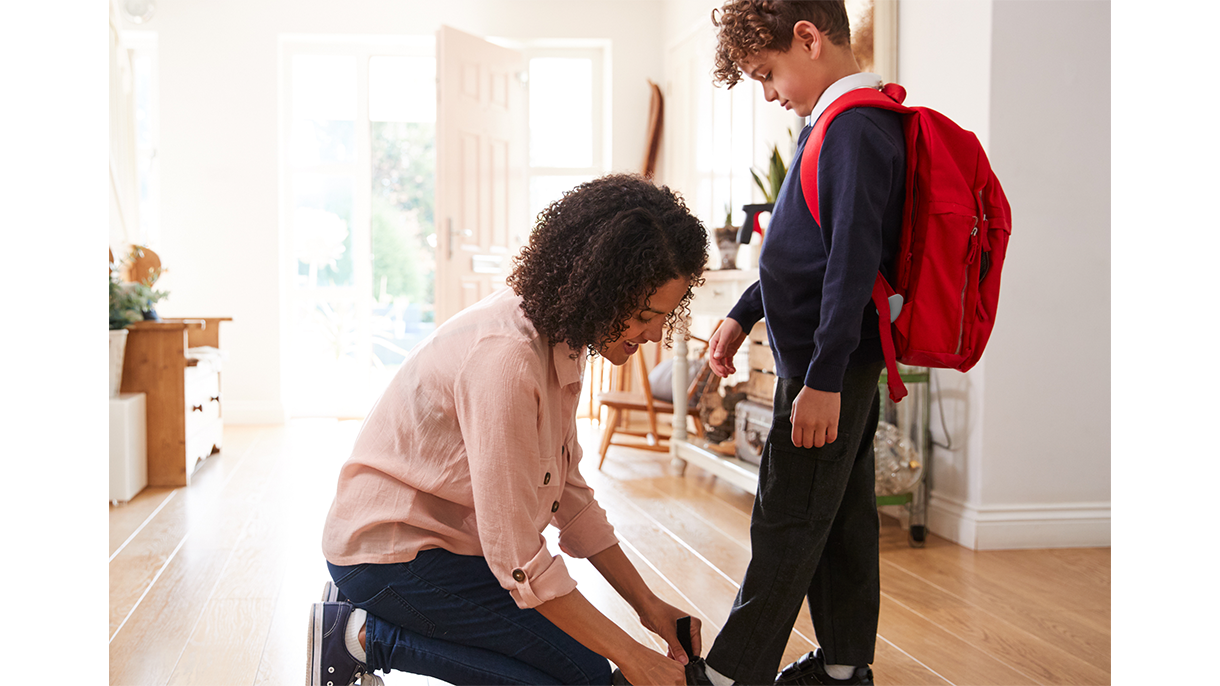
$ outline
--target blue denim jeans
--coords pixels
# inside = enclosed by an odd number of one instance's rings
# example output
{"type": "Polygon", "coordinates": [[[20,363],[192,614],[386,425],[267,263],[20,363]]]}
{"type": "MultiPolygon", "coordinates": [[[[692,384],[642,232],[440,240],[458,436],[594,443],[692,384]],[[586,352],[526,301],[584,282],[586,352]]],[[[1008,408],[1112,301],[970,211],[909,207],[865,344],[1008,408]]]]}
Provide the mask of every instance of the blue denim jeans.
{"type": "Polygon", "coordinates": [[[610,663],[569,636],[534,609],[519,609],[507,590],[500,586],[483,557],[457,555],[441,549],[431,549],[420,552],[411,562],[394,564],[365,564],[342,567],[327,563],[335,583],[354,605],[367,611],[366,636],[367,664],[370,670],[400,671],[434,677],[455,685],[526,684],[610,684],[610,663]]]}

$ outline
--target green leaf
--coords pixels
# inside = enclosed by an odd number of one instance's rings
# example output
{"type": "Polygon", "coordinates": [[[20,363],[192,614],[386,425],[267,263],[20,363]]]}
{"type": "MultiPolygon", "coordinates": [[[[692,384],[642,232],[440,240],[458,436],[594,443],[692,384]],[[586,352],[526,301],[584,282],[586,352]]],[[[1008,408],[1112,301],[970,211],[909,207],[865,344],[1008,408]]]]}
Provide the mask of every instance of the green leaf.
{"type": "Polygon", "coordinates": [[[750,172],[756,184],[759,189],[767,199],[768,203],[773,201],[769,198],[769,190],[758,174],[754,169],[750,169],[750,172]]]}

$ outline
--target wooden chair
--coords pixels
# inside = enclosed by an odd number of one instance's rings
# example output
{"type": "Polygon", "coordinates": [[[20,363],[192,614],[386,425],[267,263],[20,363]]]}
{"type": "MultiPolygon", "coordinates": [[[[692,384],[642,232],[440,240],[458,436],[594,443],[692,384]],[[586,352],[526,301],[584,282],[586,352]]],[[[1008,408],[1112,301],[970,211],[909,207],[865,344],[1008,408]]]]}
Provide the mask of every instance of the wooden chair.
{"type": "MultiPolygon", "coordinates": [[[[598,392],[596,396],[600,415],[600,406],[609,408],[608,420],[604,426],[598,469],[604,463],[608,449],[613,444],[661,452],[668,452],[667,439],[671,436],[659,432],[658,415],[674,415],[674,403],[656,398],[653,394],[646,361],[641,351],[631,357],[626,364],[639,370],[639,390],[613,390],[598,392]],[[629,411],[644,412],[648,418],[648,431],[633,430],[630,426],[619,427],[620,419],[629,411]],[[621,443],[612,441],[616,434],[647,438],[647,443],[621,443]]],[[[697,357],[701,362],[696,373],[692,374],[687,389],[687,414],[694,418],[696,433],[700,438],[706,434],[698,412],[698,393],[706,384],[706,380],[712,372],[706,358],[707,341],[691,335],[690,340],[703,343],[703,351],[697,357]]]]}

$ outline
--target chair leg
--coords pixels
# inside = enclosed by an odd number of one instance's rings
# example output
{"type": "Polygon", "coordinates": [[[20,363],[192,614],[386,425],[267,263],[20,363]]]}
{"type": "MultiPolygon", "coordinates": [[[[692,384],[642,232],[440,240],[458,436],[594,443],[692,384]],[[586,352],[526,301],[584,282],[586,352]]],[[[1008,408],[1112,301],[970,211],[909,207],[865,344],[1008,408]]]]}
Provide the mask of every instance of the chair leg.
{"type": "Polygon", "coordinates": [[[658,431],[657,416],[655,412],[648,412],[649,425],[650,434],[653,440],[652,443],[659,446],[662,439],[658,431]]]}
{"type": "Polygon", "coordinates": [[[598,465],[599,471],[606,458],[607,452],[611,444],[612,437],[618,425],[620,410],[611,406],[607,422],[603,426],[603,435],[600,450],[600,457],[598,465]]]}

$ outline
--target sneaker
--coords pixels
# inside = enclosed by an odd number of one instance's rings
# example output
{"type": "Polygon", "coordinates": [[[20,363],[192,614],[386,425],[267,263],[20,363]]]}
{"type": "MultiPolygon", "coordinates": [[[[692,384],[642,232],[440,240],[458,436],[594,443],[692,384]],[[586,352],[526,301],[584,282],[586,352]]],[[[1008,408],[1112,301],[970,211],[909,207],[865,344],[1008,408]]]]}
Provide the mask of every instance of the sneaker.
{"type": "Polygon", "coordinates": [[[324,583],[324,591],[321,602],[351,602],[338,588],[331,580],[324,583]]]}
{"type": "Polygon", "coordinates": [[[345,632],[353,606],[345,602],[323,602],[313,604],[310,617],[307,674],[307,686],[354,686],[358,679],[363,686],[385,686],[381,678],[369,672],[366,664],[356,659],[346,647],[345,632]]]}
{"type": "Polygon", "coordinates": [[[816,651],[808,653],[782,670],[778,675],[774,683],[778,686],[803,686],[807,685],[822,686],[845,685],[873,685],[873,673],[868,666],[856,667],[852,676],[847,679],[836,679],[827,674],[823,655],[819,647],[816,651]]]}

